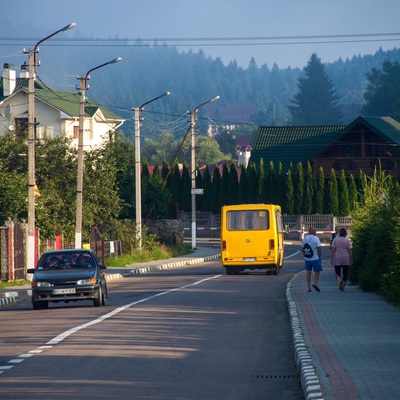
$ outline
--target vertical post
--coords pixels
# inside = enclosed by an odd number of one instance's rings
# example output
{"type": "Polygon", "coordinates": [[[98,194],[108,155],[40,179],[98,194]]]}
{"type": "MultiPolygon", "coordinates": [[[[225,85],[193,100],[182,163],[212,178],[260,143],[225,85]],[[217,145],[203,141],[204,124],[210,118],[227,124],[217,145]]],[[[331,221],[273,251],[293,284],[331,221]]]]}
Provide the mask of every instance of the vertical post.
{"type": "Polygon", "coordinates": [[[29,50],[28,69],[29,73],[28,88],[28,170],[28,228],[27,251],[27,268],[34,268],[35,260],[35,96],[34,89],[36,54],[36,47],[35,50],[29,50]]]}
{"type": "Polygon", "coordinates": [[[75,244],[75,248],[82,248],[82,220],[83,198],[83,183],[84,161],[84,117],[85,97],[87,85],[87,81],[86,77],[80,77],[80,96],[79,119],[78,145],[77,174],[77,188],[76,211],[76,221],[75,244]]]}
{"type": "Polygon", "coordinates": [[[191,243],[192,249],[196,249],[196,196],[195,191],[196,185],[196,181],[195,150],[195,126],[197,109],[191,112],[191,243]]]}
{"type": "Polygon", "coordinates": [[[196,249],[196,196],[196,176],[195,153],[195,130],[196,114],[199,108],[209,103],[219,99],[219,96],[215,96],[215,97],[203,103],[198,106],[190,113],[191,117],[191,194],[192,206],[191,204],[192,222],[191,227],[192,249],[196,249]]]}
{"type": "Polygon", "coordinates": [[[146,102],[137,108],[133,108],[134,114],[135,147],[135,189],[136,193],[135,197],[136,207],[136,235],[138,248],[141,253],[142,248],[142,226],[141,203],[141,177],[140,134],[140,114],[144,107],[145,106],[165,96],[169,96],[171,92],[166,92],[161,95],[151,100],[146,102]]]}
{"type": "Polygon", "coordinates": [[[135,141],[135,200],[136,208],[136,235],[137,243],[139,251],[143,250],[142,249],[142,226],[141,203],[141,160],[140,137],[140,108],[134,108],[134,119],[135,141]]]}

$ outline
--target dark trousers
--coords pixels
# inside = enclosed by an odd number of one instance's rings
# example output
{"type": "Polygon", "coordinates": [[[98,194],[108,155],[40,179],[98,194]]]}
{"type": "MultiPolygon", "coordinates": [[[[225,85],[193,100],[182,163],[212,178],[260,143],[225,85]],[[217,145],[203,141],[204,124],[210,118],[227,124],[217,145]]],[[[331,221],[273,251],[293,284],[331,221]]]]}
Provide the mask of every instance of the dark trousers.
{"type": "Polygon", "coordinates": [[[334,266],[335,270],[335,274],[337,278],[341,278],[342,275],[342,281],[346,282],[348,278],[349,266],[350,265],[336,265],[334,266]],[[343,268],[343,274],[341,275],[342,270],[343,268]]]}

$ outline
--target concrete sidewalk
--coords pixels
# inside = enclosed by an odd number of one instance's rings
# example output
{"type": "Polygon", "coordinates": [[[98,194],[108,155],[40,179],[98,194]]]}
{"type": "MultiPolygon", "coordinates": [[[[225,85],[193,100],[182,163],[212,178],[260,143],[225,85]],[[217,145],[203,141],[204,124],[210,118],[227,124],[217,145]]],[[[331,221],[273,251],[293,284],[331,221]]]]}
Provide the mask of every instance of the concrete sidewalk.
{"type": "Polygon", "coordinates": [[[369,399],[386,400],[400,399],[400,309],[382,300],[378,295],[362,291],[355,286],[346,286],[344,293],[339,291],[333,267],[324,265],[318,285],[321,291],[308,293],[305,284],[305,271],[298,273],[287,286],[286,292],[292,327],[296,362],[300,371],[306,399],[345,400],[369,399]]]}

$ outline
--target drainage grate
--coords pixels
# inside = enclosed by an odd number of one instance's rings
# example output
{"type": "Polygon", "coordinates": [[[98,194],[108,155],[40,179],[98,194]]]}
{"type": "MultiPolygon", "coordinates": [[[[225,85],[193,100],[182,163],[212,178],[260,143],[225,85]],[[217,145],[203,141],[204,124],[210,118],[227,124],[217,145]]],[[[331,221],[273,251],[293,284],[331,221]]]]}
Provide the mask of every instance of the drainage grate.
{"type": "Polygon", "coordinates": [[[296,379],[298,378],[297,375],[277,375],[266,374],[262,375],[257,375],[256,378],[259,379],[296,379]]]}

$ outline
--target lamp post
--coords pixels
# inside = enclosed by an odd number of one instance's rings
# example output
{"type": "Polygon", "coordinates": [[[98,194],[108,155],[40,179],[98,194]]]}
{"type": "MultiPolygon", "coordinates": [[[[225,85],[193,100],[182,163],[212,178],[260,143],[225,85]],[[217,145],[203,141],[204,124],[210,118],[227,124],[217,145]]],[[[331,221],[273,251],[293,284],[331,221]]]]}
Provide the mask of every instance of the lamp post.
{"type": "Polygon", "coordinates": [[[78,144],[78,152],[77,183],[76,213],[75,248],[82,248],[82,220],[83,198],[83,185],[84,163],[84,124],[85,102],[86,101],[85,94],[89,88],[87,82],[90,78],[90,73],[107,65],[117,63],[123,59],[119,57],[95,67],[89,70],[84,77],[77,77],[80,81],[80,98],[79,121],[78,144]]]}
{"type": "Polygon", "coordinates": [[[199,108],[220,98],[219,96],[215,96],[215,97],[203,103],[198,106],[190,113],[191,119],[191,215],[192,219],[191,230],[191,239],[192,249],[196,249],[196,179],[195,156],[195,130],[196,114],[199,108]]]}
{"type": "Polygon", "coordinates": [[[133,108],[134,114],[133,120],[134,120],[135,147],[135,185],[136,217],[136,237],[139,251],[143,250],[142,249],[142,226],[141,203],[141,166],[140,143],[140,114],[146,105],[155,101],[163,97],[170,95],[170,92],[167,91],[161,95],[151,100],[146,102],[137,108],[133,108]]]}
{"type": "Polygon", "coordinates": [[[39,45],[54,36],[61,32],[66,31],[72,28],[77,24],[72,23],[53,33],[36,43],[33,50],[28,50],[28,71],[29,75],[28,80],[28,227],[27,250],[27,268],[35,268],[35,258],[35,167],[35,101],[35,91],[34,87],[35,75],[35,69],[37,65],[36,59],[36,55],[39,51],[39,45]]]}

